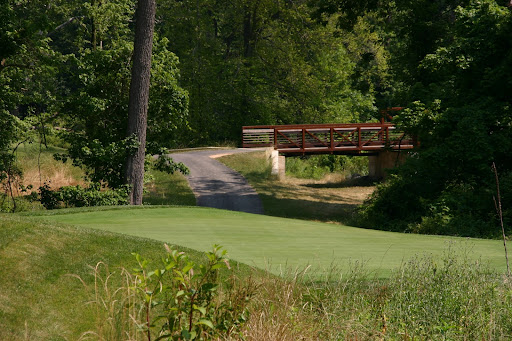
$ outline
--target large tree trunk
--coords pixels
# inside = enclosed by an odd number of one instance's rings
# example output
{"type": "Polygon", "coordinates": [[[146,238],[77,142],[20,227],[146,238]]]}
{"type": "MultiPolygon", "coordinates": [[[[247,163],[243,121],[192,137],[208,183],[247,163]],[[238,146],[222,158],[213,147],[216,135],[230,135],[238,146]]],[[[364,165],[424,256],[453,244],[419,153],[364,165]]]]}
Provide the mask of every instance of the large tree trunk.
{"type": "Polygon", "coordinates": [[[140,144],[136,153],[128,158],[126,162],[125,177],[126,183],[131,185],[130,202],[131,205],[141,205],[142,201],[144,170],[145,149],[146,143],[147,113],[148,108],[153,34],[154,29],[156,5],[155,0],[138,0],[138,4],[135,17],[136,19],[135,30],[134,49],[131,84],[130,85],[129,112],[127,132],[128,136],[136,135],[140,144]]]}

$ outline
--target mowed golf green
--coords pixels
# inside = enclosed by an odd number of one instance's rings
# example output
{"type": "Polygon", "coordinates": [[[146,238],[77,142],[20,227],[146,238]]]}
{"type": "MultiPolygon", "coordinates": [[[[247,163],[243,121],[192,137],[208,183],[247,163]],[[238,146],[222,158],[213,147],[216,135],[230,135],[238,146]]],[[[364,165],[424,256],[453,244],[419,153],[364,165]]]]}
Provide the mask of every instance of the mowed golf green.
{"type": "Polygon", "coordinates": [[[299,220],[280,218],[214,209],[194,207],[158,207],[160,208],[117,209],[87,212],[73,212],[66,214],[47,215],[43,218],[53,221],[159,240],[174,245],[180,245],[203,251],[211,250],[213,244],[220,244],[227,250],[232,259],[277,273],[283,273],[285,269],[302,269],[310,265],[320,275],[334,266],[343,272],[348,270],[356,263],[364,263],[366,269],[376,272],[378,276],[387,276],[391,270],[399,267],[401,263],[415,256],[432,255],[439,258],[451,248],[468,254],[470,258],[480,259],[499,271],[506,271],[502,241],[394,233],[299,220]]]}

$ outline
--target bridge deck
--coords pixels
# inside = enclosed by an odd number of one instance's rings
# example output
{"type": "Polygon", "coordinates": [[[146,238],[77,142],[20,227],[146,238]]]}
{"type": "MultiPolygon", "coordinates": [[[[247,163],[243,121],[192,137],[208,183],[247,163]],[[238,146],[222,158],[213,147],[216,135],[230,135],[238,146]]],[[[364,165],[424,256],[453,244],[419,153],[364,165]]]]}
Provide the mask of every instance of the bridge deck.
{"type": "Polygon", "coordinates": [[[243,126],[243,148],[262,147],[273,147],[281,153],[291,155],[320,154],[368,154],[375,153],[383,149],[400,150],[412,149],[415,143],[412,138],[403,132],[397,131],[393,124],[384,122],[385,123],[330,124],[290,125],[266,126],[243,126]]]}

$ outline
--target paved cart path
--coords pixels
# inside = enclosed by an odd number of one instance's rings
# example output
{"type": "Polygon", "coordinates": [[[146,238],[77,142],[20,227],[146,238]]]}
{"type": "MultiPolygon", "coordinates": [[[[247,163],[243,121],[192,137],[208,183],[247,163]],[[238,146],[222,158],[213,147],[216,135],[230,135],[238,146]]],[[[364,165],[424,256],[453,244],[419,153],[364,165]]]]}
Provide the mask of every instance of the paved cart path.
{"type": "Polygon", "coordinates": [[[198,206],[210,207],[259,214],[263,214],[263,207],[260,199],[255,191],[241,174],[229,168],[215,159],[215,157],[237,153],[246,152],[252,152],[256,149],[241,149],[219,150],[206,150],[175,153],[169,155],[177,162],[183,162],[190,170],[190,175],[187,176],[188,181],[196,197],[198,206]]]}

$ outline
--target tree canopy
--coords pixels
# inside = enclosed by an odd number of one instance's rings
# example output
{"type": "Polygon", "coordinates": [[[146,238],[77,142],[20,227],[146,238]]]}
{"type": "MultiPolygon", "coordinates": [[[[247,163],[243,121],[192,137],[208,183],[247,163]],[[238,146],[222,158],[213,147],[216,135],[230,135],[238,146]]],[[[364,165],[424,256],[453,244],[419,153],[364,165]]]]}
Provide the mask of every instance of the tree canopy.
{"type": "MultiPolygon", "coordinates": [[[[512,98],[511,66],[512,50],[512,14],[509,9],[493,0],[449,4],[444,1],[445,7],[441,7],[443,16],[432,17],[433,25],[441,28],[435,31],[439,35],[429,45],[425,44],[421,53],[415,48],[415,63],[406,64],[403,73],[412,75],[404,92],[404,98],[409,98],[411,102],[398,120],[403,127],[417,134],[421,145],[402,167],[397,170],[388,182],[381,186],[367,205],[364,212],[367,225],[400,231],[449,234],[457,234],[467,236],[488,236],[498,234],[496,215],[493,198],[496,194],[496,185],[491,166],[494,161],[501,176],[506,223],[509,227],[511,222],[511,195],[512,163],[509,155],[512,150],[511,110],[512,98]]],[[[401,61],[405,53],[398,56],[401,61]]]]}

